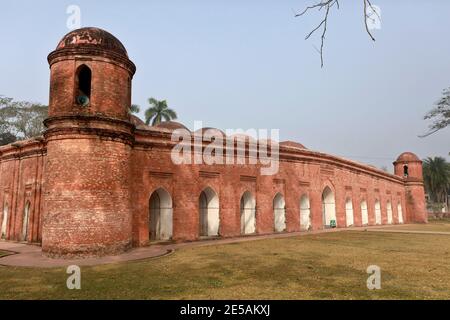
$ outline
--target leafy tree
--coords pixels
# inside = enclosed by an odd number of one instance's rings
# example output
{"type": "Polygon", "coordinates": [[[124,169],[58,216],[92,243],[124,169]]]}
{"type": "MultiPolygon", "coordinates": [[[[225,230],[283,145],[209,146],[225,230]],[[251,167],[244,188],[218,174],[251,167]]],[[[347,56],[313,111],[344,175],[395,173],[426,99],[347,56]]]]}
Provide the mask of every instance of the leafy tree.
{"type": "Polygon", "coordinates": [[[10,141],[14,136],[16,140],[26,139],[41,135],[45,128],[44,127],[43,122],[48,114],[48,107],[40,104],[23,101],[15,101],[11,98],[0,96],[0,133],[5,141],[10,141]]]}
{"type": "Polygon", "coordinates": [[[450,187],[450,165],[444,158],[440,157],[435,157],[433,158],[429,157],[423,161],[423,174],[425,187],[430,197],[430,200],[434,203],[443,204],[447,204],[448,191],[450,187]]]}
{"type": "Polygon", "coordinates": [[[420,137],[428,136],[440,130],[445,128],[450,125],[450,88],[446,88],[443,92],[442,96],[435,104],[434,108],[425,115],[424,119],[433,121],[429,128],[431,130],[426,134],[420,137]]]}
{"type": "Polygon", "coordinates": [[[136,104],[132,104],[130,107],[129,112],[133,114],[136,114],[140,112],[140,106],[136,104]]]}
{"type": "Polygon", "coordinates": [[[154,98],[148,98],[148,103],[152,106],[145,111],[145,122],[148,126],[151,123],[152,126],[159,124],[164,118],[164,121],[169,121],[177,119],[177,115],[175,111],[169,108],[166,100],[158,100],[154,98]]]}
{"type": "Polygon", "coordinates": [[[15,142],[17,140],[16,136],[8,132],[4,132],[0,133],[0,146],[6,145],[15,142]]]}

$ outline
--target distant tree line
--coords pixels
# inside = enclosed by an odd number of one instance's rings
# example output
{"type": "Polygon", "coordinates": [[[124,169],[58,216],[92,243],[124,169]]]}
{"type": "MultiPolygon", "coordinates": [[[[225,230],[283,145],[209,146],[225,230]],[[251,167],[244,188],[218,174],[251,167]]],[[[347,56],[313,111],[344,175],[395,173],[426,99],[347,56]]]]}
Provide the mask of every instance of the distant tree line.
{"type": "MultiPolygon", "coordinates": [[[[12,143],[19,140],[27,139],[41,135],[45,130],[43,122],[48,116],[48,106],[37,103],[22,101],[16,101],[12,98],[6,97],[0,95],[0,146],[12,143]]],[[[145,124],[155,126],[163,121],[169,121],[177,119],[177,114],[173,109],[169,108],[166,100],[158,100],[154,98],[149,98],[148,102],[150,106],[145,110],[145,124]]],[[[130,106],[130,113],[140,113],[140,107],[134,104],[130,106]]]]}
{"type": "Polygon", "coordinates": [[[448,211],[450,188],[450,163],[446,161],[446,159],[442,157],[435,157],[433,158],[429,157],[423,160],[423,175],[425,188],[428,195],[428,209],[434,212],[448,211]]]}
{"type": "Polygon", "coordinates": [[[44,130],[43,120],[48,116],[48,106],[37,103],[22,101],[16,101],[13,99],[8,97],[0,96],[0,145],[5,145],[20,140],[28,139],[42,134],[44,130]]]}

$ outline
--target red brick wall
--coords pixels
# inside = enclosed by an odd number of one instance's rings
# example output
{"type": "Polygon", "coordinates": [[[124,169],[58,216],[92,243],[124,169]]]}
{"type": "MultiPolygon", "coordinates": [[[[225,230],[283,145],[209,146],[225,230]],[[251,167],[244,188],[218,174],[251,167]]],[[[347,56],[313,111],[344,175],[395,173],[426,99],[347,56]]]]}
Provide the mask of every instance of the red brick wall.
{"type": "Polygon", "coordinates": [[[90,115],[103,116],[125,120],[129,120],[128,108],[131,104],[131,85],[132,73],[123,65],[108,59],[92,56],[78,57],[69,55],[62,58],[56,59],[51,63],[49,117],[65,116],[72,115],[90,115]],[[87,106],[80,106],[75,103],[76,89],[76,72],[81,65],[86,65],[91,69],[92,75],[90,104],[87,106]]]}
{"type": "Polygon", "coordinates": [[[123,251],[131,246],[131,230],[129,156],[132,147],[119,141],[113,141],[93,136],[65,136],[61,141],[56,135],[50,139],[47,146],[48,158],[44,199],[45,205],[45,217],[43,223],[43,239],[42,243],[43,251],[51,255],[69,255],[108,254],[123,251]]]}
{"type": "Polygon", "coordinates": [[[22,235],[25,206],[29,202],[30,206],[29,215],[29,220],[26,240],[29,242],[41,242],[42,185],[46,154],[46,149],[44,143],[31,140],[14,144],[15,147],[9,145],[0,148],[0,227],[3,221],[5,207],[8,206],[8,214],[6,238],[10,240],[20,241],[24,240],[22,235]]]}
{"type": "Polygon", "coordinates": [[[260,165],[175,165],[171,160],[170,154],[172,146],[169,136],[157,131],[137,131],[136,143],[128,136],[131,129],[121,122],[108,122],[104,120],[78,119],[83,128],[91,127],[87,132],[73,127],[71,119],[50,123],[45,144],[40,142],[25,142],[20,148],[9,146],[0,148],[0,196],[2,209],[7,202],[9,208],[8,239],[21,241],[23,214],[26,202],[30,201],[31,206],[28,241],[42,241],[43,250],[50,255],[97,255],[115,253],[125,250],[131,246],[147,245],[149,241],[149,198],[157,188],[164,188],[171,195],[173,203],[173,238],[179,241],[199,239],[199,214],[198,201],[201,191],[209,186],[219,195],[220,213],[220,235],[225,237],[240,236],[240,198],[245,191],[250,191],[256,200],[256,232],[261,234],[274,232],[273,199],[278,192],[283,195],[286,205],[286,232],[300,231],[300,199],[303,194],[309,195],[313,230],[322,229],[322,192],[327,185],[334,192],[338,227],[346,227],[345,201],[349,196],[353,201],[354,226],[361,225],[360,202],[367,199],[370,225],[375,224],[374,209],[376,199],[380,199],[383,224],[387,223],[387,201],[391,200],[394,223],[398,223],[397,203],[401,201],[405,222],[425,222],[422,213],[425,205],[422,185],[418,182],[407,181],[371,168],[308,150],[282,151],[279,173],[273,176],[260,176],[260,165]],[[45,178],[45,195],[41,197],[41,189],[45,178]]]}
{"type": "MultiPolygon", "coordinates": [[[[260,165],[174,165],[170,157],[170,139],[161,137],[161,142],[153,136],[147,138],[145,132],[139,132],[136,145],[132,154],[131,169],[133,197],[132,203],[134,215],[133,222],[133,243],[137,245],[148,244],[149,200],[152,192],[161,187],[168,191],[172,197],[173,205],[173,239],[178,240],[194,240],[199,238],[199,214],[198,199],[202,190],[209,186],[219,195],[220,211],[220,235],[226,237],[240,235],[240,198],[245,191],[250,191],[256,199],[256,227],[257,233],[274,233],[273,197],[279,192],[283,195],[286,203],[286,231],[300,231],[300,198],[305,193],[309,195],[313,230],[323,229],[322,214],[322,192],[327,185],[334,192],[338,227],[346,227],[345,204],[346,197],[350,197],[353,201],[354,225],[361,226],[361,215],[360,204],[363,199],[367,199],[369,216],[369,225],[375,225],[375,202],[377,198],[381,201],[382,223],[387,224],[387,200],[392,202],[393,222],[398,224],[397,203],[401,201],[405,222],[413,222],[417,218],[406,215],[413,209],[406,206],[404,181],[400,178],[366,166],[351,165],[342,160],[322,154],[305,150],[296,151],[298,161],[286,160],[281,162],[279,173],[273,176],[260,176],[260,165]]],[[[418,203],[422,199],[419,194],[418,203]]]]}

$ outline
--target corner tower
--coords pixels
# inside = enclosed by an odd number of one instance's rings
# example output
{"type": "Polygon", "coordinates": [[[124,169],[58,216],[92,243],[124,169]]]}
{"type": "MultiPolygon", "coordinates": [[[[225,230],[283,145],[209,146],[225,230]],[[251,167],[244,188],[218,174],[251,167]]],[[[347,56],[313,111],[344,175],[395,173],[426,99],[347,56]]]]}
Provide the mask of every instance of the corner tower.
{"type": "Polygon", "coordinates": [[[414,222],[428,223],[425,201],[425,194],[423,181],[422,162],[416,155],[410,152],[403,152],[394,163],[394,169],[395,175],[402,177],[404,181],[406,190],[406,206],[408,217],[414,222]]]}
{"type": "Polygon", "coordinates": [[[130,121],[129,109],[131,104],[131,82],[136,69],[134,64],[129,60],[126,50],[120,41],[108,32],[97,28],[82,28],[69,33],[60,41],[55,51],[49,54],[48,59],[50,67],[50,90],[49,117],[46,121],[47,159],[45,174],[44,212],[42,231],[42,249],[45,254],[51,256],[84,256],[114,254],[124,251],[131,247],[131,219],[129,179],[129,165],[131,149],[134,141],[133,126],[130,121]]]}

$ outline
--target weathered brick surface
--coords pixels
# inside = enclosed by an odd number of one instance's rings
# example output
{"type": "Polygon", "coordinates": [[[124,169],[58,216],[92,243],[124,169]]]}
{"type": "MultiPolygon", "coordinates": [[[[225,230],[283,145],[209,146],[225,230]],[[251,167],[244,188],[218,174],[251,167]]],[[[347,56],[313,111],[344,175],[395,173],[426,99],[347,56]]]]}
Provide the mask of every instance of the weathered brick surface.
{"type": "MultiPolygon", "coordinates": [[[[403,209],[404,222],[426,222],[426,218],[421,161],[411,153],[402,154],[394,164],[396,175],[391,175],[372,167],[321,153],[308,150],[299,144],[289,143],[281,145],[279,173],[271,176],[260,175],[261,165],[240,164],[228,165],[173,164],[170,153],[174,144],[171,140],[171,131],[180,126],[172,123],[158,127],[144,127],[127,113],[131,102],[131,80],[135,70],[121,45],[108,38],[107,46],[97,37],[105,34],[96,30],[88,44],[73,42],[71,36],[67,37],[49,57],[51,69],[49,118],[46,122],[47,130],[43,140],[32,140],[0,148],[0,205],[2,210],[7,207],[9,214],[6,239],[21,241],[25,205],[30,202],[29,242],[42,242],[43,252],[50,256],[83,256],[112,254],[124,251],[133,246],[149,245],[149,200],[153,192],[159,188],[165,189],[171,196],[173,205],[173,240],[188,241],[199,239],[199,196],[204,188],[211,187],[219,196],[220,218],[219,236],[232,237],[241,235],[240,200],[245,191],[249,191],[256,200],[256,234],[274,233],[274,219],[273,200],[278,192],[283,196],[286,204],[286,232],[300,231],[300,198],[306,194],[309,198],[313,230],[323,229],[323,213],[322,194],[326,186],[332,190],[335,202],[337,227],[346,227],[346,200],[351,198],[355,226],[361,226],[361,201],[368,201],[369,225],[375,225],[375,201],[380,200],[383,224],[387,224],[387,201],[392,203],[393,223],[399,223],[398,202],[403,209]],[[91,102],[86,108],[75,104],[75,72],[82,63],[92,69],[91,102]],[[409,171],[408,177],[403,177],[405,164],[409,171]]],[[[80,38],[75,31],[76,40],[80,38]]]]}
{"type": "Polygon", "coordinates": [[[6,146],[0,148],[0,201],[1,206],[0,219],[0,227],[3,223],[4,214],[6,207],[8,213],[6,233],[6,238],[17,241],[40,242],[41,238],[42,187],[43,175],[45,165],[46,153],[45,143],[34,140],[30,140],[6,146]],[[26,204],[29,203],[30,209],[27,233],[27,239],[23,238],[23,221],[26,204]]]}

